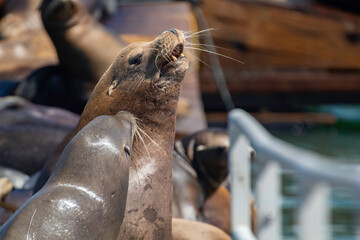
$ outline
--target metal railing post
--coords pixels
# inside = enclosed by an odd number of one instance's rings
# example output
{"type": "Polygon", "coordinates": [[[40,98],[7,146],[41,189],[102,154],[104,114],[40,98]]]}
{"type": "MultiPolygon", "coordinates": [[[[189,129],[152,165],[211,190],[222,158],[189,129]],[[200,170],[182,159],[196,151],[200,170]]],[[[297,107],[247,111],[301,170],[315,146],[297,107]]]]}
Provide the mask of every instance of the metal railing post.
{"type": "Polygon", "coordinates": [[[300,180],[300,203],[298,211],[299,230],[298,234],[299,236],[299,240],[326,240],[330,239],[331,235],[329,225],[330,214],[329,207],[330,189],[328,184],[304,177],[300,180]]]}
{"type": "Polygon", "coordinates": [[[260,168],[256,180],[255,187],[255,191],[256,201],[258,208],[258,236],[259,240],[282,240],[282,210],[281,206],[282,202],[281,189],[281,169],[279,164],[275,162],[271,161],[264,161],[260,160],[259,162],[260,168]]]}
{"type": "Polygon", "coordinates": [[[358,209],[356,210],[355,223],[355,240],[360,240],[360,209],[358,209]]]}
{"type": "Polygon", "coordinates": [[[229,155],[229,167],[231,186],[231,204],[232,212],[231,217],[232,237],[236,240],[251,240],[255,239],[250,229],[250,223],[251,219],[250,212],[250,165],[249,142],[245,135],[241,134],[239,130],[236,126],[231,124],[231,120],[229,118],[229,132],[231,144],[229,155]]]}

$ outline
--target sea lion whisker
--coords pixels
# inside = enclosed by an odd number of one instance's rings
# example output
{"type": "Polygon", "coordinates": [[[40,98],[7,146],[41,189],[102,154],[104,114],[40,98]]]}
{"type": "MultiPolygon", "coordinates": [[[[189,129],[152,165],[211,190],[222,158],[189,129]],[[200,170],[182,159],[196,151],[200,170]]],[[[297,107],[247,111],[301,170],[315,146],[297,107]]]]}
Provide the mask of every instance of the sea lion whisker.
{"type": "Polygon", "coordinates": [[[136,135],[142,143],[146,151],[148,156],[150,157],[150,153],[149,153],[147,145],[146,145],[144,140],[142,136],[141,137],[141,133],[143,133],[143,129],[142,131],[141,128],[137,126],[137,130],[136,135]]]}
{"type": "Polygon", "coordinates": [[[206,44],[196,43],[187,41],[185,42],[193,46],[198,46],[211,47],[219,49],[227,50],[229,51],[238,52],[238,51],[231,49],[217,46],[213,45],[206,44]]]}
{"type": "Polygon", "coordinates": [[[193,47],[185,46],[185,48],[197,50],[202,51],[213,54],[229,59],[235,61],[239,63],[243,64],[245,63],[234,58],[230,57],[229,56],[218,53],[205,49],[193,47]]]}
{"type": "Polygon", "coordinates": [[[151,141],[154,145],[158,147],[158,149],[165,153],[166,153],[166,151],[160,147],[160,145],[153,140],[146,132],[139,127],[138,129],[141,134],[142,134],[150,140],[150,143],[151,141]]]}
{"type": "Polygon", "coordinates": [[[143,83],[144,79],[145,78],[140,78],[139,81],[133,81],[131,87],[132,89],[136,88],[135,89],[137,88],[143,83]]]}
{"type": "Polygon", "coordinates": [[[213,67],[212,67],[204,61],[199,58],[195,56],[196,55],[189,52],[185,53],[188,54],[189,54],[202,63],[213,70],[214,70],[213,67]]]}
{"type": "Polygon", "coordinates": [[[209,29],[205,29],[194,33],[186,36],[185,34],[185,39],[189,38],[202,33],[211,31],[216,30],[218,29],[215,28],[207,28],[209,29]]]}
{"type": "Polygon", "coordinates": [[[158,53],[155,58],[154,65],[155,63],[155,66],[160,73],[161,71],[159,67],[158,68],[157,62],[159,55],[158,53]]]}
{"type": "Polygon", "coordinates": [[[192,30],[184,31],[186,30],[178,30],[185,35],[196,32],[197,31],[192,30]]]}
{"type": "Polygon", "coordinates": [[[170,59],[169,53],[164,54],[162,53],[161,53],[163,58],[168,62],[170,63],[171,61],[171,57],[170,59]]]}
{"type": "Polygon", "coordinates": [[[29,225],[27,233],[27,240],[31,240],[33,238],[29,236],[30,232],[30,230],[34,217],[37,210],[38,209],[35,209],[32,215],[29,225]]]}

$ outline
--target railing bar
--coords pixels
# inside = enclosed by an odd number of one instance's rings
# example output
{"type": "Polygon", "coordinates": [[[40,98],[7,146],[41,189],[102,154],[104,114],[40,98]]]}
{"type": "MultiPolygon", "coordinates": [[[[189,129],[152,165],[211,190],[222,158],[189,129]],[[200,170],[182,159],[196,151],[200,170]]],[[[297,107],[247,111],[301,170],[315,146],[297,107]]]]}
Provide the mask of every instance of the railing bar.
{"type": "MultiPolygon", "coordinates": [[[[299,204],[298,214],[299,226],[299,240],[323,240],[328,239],[332,236],[329,230],[330,210],[330,186],[338,185],[347,188],[351,189],[356,198],[360,198],[360,164],[339,163],[339,159],[323,156],[314,152],[302,149],[272,136],[265,128],[245,111],[238,109],[230,112],[229,119],[230,132],[234,138],[241,136],[247,142],[244,146],[251,146],[256,150],[257,160],[262,159],[264,165],[261,174],[265,174],[255,181],[256,195],[259,205],[260,225],[263,220],[261,220],[268,210],[274,211],[276,208],[276,198],[280,198],[281,194],[277,195],[278,190],[274,186],[280,185],[281,168],[285,168],[282,173],[294,173],[301,177],[300,190],[303,190],[299,204]],[[267,201],[264,200],[266,195],[267,201]],[[277,178],[273,176],[277,174],[277,178]]],[[[259,227],[259,237],[261,240],[270,239],[280,239],[275,227],[269,225],[264,227],[264,225],[259,227]]],[[[238,239],[249,239],[246,233],[250,233],[247,219],[245,224],[237,224],[233,230],[238,239]]],[[[360,210],[357,211],[358,216],[356,224],[356,239],[360,240],[360,210]]]]}
{"type": "Polygon", "coordinates": [[[350,186],[360,194],[360,178],[358,178],[360,171],[359,165],[349,164],[347,169],[343,164],[334,163],[334,159],[324,157],[318,154],[299,148],[273,137],[255,120],[247,113],[242,110],[233,110],[230,114],[229,121],[238,126],[238,127],[249,139],[252,145],[256,150],[258,156],[265,156],[275,160],[285,167],[296,169],[296,171],[302,174],[318,180],[325,180],[333,184],[337,184],[350,186]]]}

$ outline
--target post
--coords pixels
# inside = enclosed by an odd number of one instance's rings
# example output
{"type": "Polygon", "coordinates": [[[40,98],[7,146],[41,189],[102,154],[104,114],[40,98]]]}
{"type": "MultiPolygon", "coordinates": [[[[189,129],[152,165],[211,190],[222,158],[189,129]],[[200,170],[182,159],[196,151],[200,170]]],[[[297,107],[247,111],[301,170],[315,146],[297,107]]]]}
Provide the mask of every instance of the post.
{"type": "Polygon", "coordinates": [[[328,184],[321,182],[315,180],[307,177],[302,177],[300,181],[300,205],[298,210],[299,232],[299,240],[326,240],[330,239],[331,234],[329,227],[329,207],[328,200],[330,196],[330,190],[328,184]]]}
{"type": "Polygon", "coordinates": [[[229,153],[229,168],[231,184],[231,224],[233,236],[233,239],[244,240],[251,240],[255,239],[250,229],[250,165],[249,142],[245,135],[241,134],[238,128],[230,122],[229,129],[231,145],[229,153]]]}
{"type": "Polygon", "coordinates": [[[268,160],[258,161],[259,168],[260,168],[256,178],[255,189],[258,208],[258,236],[259,240],[282,240],[282,210],[281,203],[282,205],[281,184],[281,169],[279,164],[275,162],[268,160]]]}

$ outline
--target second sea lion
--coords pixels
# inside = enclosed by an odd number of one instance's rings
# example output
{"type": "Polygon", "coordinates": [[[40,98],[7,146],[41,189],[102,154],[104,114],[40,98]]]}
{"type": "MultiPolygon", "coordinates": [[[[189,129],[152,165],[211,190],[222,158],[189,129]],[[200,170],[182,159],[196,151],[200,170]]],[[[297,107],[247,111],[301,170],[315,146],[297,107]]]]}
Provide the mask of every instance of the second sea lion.
{"type": "Polygon", "coordinates": [[[0,165],[13,168],[29,175],[31,175],[42,169],[46,161],[50,158],[60,142],[77,124],[79,116],[68,111],[52,107],[40,106],[29,102],[22,98],[13,96],[0,98],[0,165]]]}
{"type": "Polygon", "coordinates": [[[126,112],[120,112],[114,116],[100,116],[93,120],[74,137],[64,150],[54,171],[46,185],[20,208],[0,229],[0,239],[32,239],[37,238],[48,239],[116,239],[121,224],[124,216],[128,185],[129,175],[130,155],[132,151],[132,140],[136,127],[136,120],[132,115],[126,112]]]}
{"type": "MultiPolygon", "coordinates": [[[[230,216],[228,211],[224,217],[224,209],[218,205],[214,206],[206,200],[212,199],[214,193],[217,192],[221,184],[226,178],[228,174],[227,154],[230,144],[229,138],[225,129],[217,128],[210,128],[195,133],[175,142],[173,160],[174,190],[173,217],[182,218],[189,220],[195,220],[210,223],[221,228],[229,233],[229,228],[230,216]],[[223,219],[227,220],[225,225],[223,219]],[[212,213],[214,212],[219,213],[218,215],[212,213]],[[210,209],[210,214],[206,211],[210,209]]],[[[220,195],[220,201],[223,200],[220,195]]]]}
{"type": "Polygon", "coordinates": [[[43,0],[40,7],[41,17],[46,30],[54,44],[59,60],[59,64],[55,66],[50,66],[41,68],[29,75],[27,79],[20,84],[15,91],[15,94],[23,97],[35,103],[53,106],[61,107],[77,113],[81,113],[93,89],[102,75],[114,60],[121,49],[126,46],[122,41],[111,34],[99,23],[94,19],[80,1],[74,0],[43,0]]]}

